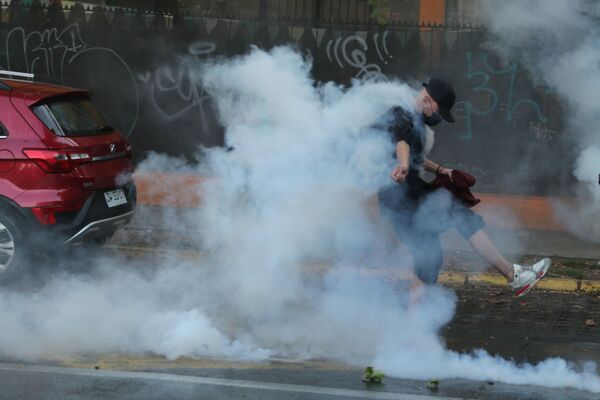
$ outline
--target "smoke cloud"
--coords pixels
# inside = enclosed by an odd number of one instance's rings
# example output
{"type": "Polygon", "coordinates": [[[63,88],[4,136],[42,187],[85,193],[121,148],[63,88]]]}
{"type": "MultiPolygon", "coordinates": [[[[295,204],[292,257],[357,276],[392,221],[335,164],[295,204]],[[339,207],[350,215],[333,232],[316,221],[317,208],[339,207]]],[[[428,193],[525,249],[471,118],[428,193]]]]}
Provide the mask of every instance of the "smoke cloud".
{"type": "MultiPolygon", "coordinates": [[[[214,177],[202,185],[203,207],[187,211],[181,220],[172,214],[162,220],[166,228],[195,225],[202,259],[194,261],[169,256],[149,264],[109,255],[96,259],[89,274],[57,273],[34,291],[8,287],[0,293],[0,354],[4,357],[32,360],[93,352],[154,353],[173,359],[182,356],[258,360],[280,357],[303,359],[316,357],[339,360],[358,366],[374,363],[389,375],[406,378],[457,377],[560,387],[565,385],[600,393],[600,380],[593,365],[578,370],[559,358],[522,367],[483,352],[460,354],[447,350],[438,332],[454,315],[455,295],[442,287],[429,287],[421,303],[409,309],[406,287],[384,279],[363,267],[378,264],[395,267],[408,264],[399,251],[385,244],[383,227],[369,214],[369,198],[390,179],[393,146],[387,134],[371,127],[392,104],[410,105],[416,93],[402,82],[357,82],[348,90],[332,84],[316,85],[310,77],[310,62],[289,48],[276,48],[269,53],[256,49],[246,56],[214,63],[199,72],[216,105],[226,136],[226,148],[205,149],[197,173],[214,177]],[[330,267],[315,272],[306,266],[325,260],[330,267]]],[[[154,170],[169,162],[168,158],[153,155],[142,168],[154,170]]]]}
{"type": "Polygon", "coordinates": [[[600,110],[597,105],[600,91],[600,50],[597,45],[600,40],[600,29],[598,22],[600,15],[600,5],[597,1],[585,0],[558,0],[548,1],[534,0],[524,1],[512,0],[504,2],[500,8],[496,2],[484,0],[483,15],[490,30],[496,37],[488,44],[507,59],[517,60],[529,70],[537,81],[556,89],[564,103],[568,130],[562,144],[565,154],[578,154],[574,166],[565,165],[565,168],[572,168],[574,177],[581,183],[576,206],[557,205],[558,215],[572,232],[586,239],[600,242],[600,186],[597,178],[600,173],[600,136],[596,127],[600,118],[600,110]]]}

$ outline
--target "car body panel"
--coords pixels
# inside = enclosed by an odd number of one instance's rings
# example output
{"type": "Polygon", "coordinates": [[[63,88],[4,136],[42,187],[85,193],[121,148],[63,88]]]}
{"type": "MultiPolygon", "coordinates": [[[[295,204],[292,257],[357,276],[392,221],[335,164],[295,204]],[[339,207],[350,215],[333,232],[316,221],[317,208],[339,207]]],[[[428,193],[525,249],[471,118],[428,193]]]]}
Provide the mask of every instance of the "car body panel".
{"type": "Polygon", "coordinates": [[[72,96],[91,98],[91,93],[83,90],[48,84],[16,80],[0,79],[7,89],[0,90],[0,122],[7,133],[5,138],[0,132],[0,197],[25,210],[52,209],[71,213],[73,217],[68,226],[60,227],[60,222],[39,221],[44,229],[64,229],[70,232],[80,232],[84,227],[73,225],[73,220],[100,228],[108,224],[94,224],[93,216],[109,220],[118,219],[119,213],[129,216],[135,207],[136,195],[130,145],[122,134],[115,130],[87,135],[66,137],[57,135],[44,124],[33,111],[32,107],[54,99],[67,99],[72,96]],[[66,152],[69,156],[69,169],[62,172],[49,172],[25,154],[24,150],[66,152]],[[123,187],[128,197],[128,206],[109,210],[104,202],[103,192],[123,187]],[[71,153],[86,154],[85,158],[71,163],[71,153]]]}

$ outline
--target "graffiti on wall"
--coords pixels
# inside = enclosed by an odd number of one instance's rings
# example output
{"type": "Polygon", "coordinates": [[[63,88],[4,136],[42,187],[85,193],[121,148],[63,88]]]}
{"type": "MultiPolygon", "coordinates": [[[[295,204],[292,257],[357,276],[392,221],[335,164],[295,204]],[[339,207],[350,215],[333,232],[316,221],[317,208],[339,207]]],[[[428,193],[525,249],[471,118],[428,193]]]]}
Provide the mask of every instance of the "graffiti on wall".
{"type": "MultiPolygon", "coordinates": [[[[535,133],[537,138],[550,138],[556,135],[556,132],[548,128],[548,117],[544,113],[540,104],[531,98],[521,97],[515,94],[519,70],[518,65],[514,62],[502,69],[496,69],[490,66],[487,52],[479,53],[480,67],[474,67],[474,54],[470,51],[466,55],[466,81],[474,85],[469,94],[470,99],[456,104],[456,119],[464,121],[466,129],[461,136],[462,140],[472,140],[474,120],[477,117],[487,117],[497,113],[501,114],[497,120],[508,124],[512,124],[514,128],[520,128],[514,124],[521,121],[525,113],[529,121],[529,130],[535,133]],[[501,87],[493,81],[498,80],[504,78],[501,82],[505,82],[501,87]]],[[[544,93],[551,93],[547,88],[544,93]]]]}
{"type": "MultiPolygon", "coordinates": [[[[248,47],[240,45],[236,25],[240,21],[203,17],[175,30],[159,24],[144,25],[141,30],[132,18],[129,25],[117,18],[107,19],[110,28],[116,23],[119,29],[110,29],[102,35],[86,36],[101,18],[57,28],[40,29],[10,21],[1,34],[3,51],[0,67],[42,75],[96,92],[96,101],[112,120],[126,119],[115,123],[139,149],[191,156],[200,145],[222,145],[223,133],[198,71],[207,59],[219,55],[236,55],[248,47]],[[164,132],[178,132],[175,140],[164,140],[164,132]]],[[[495,187],[502,185],[506,161],[527,162],[513,148],[517,141],[522,155],[530,148],[552,152],[562,131],[558,101],[544,87],[536,87],[516,62],[499,67],[491,54],[479,46],[480,30],[438,27],[426,45],[420,42],[419,26],[376,27],[371,32],[363,26],[340,26],[333,35],[333,28],[321,30],[327,37],[319,42],[313,26],[303,24],[285,26],[285,22],[278,21],[268,28],[295,29],[294,34],[285,38],[261,35],[255,25],[248,23],[243,31],[244,44],[258,43],[268,49],[283,42],[307,36],[300,30],[308,29],[312,39],[301,45],[310,49],[314,55],[313,77],[318,81],[333,81],[346,85],[352,78],[380,81],[388,74],[408,80],[435,73],[445,74],[453,71],[453,79],[461,100],[453,110],[459,123],[442,127],[455,134],[446,136],[445,146],[440,146],[440,158],[472,172],[483,184],[495,187]],[[492,147],[495,153],[481,151],[492,147]]]]}
{"type": "MultiPolygon", "coordinates": [[[[132,69],[124,59],[112,49],[105,47],[88,47],[81,35],[78,23],[73,23],[60,30],[56,28],[27,32],[25,28],[20,26],[12,29],[7,33],[5,44],[5,64],[0,67],[4,69],[31,73],[60,82],[69,82],[72,78],[81,75],[82,68],[90,62],[96,64],[100,61],[104,67],[111,71],[119,71],[121,76],[128,77],[130,85],[121,86],[131,88],[132,93],[121,94],[135,99],[136,106],[124,131],[128,137],[135,128],[139,115],[139,97],[137,91],[137,87],[132,69]]],[[[101,84],[97,86],[101,91],[101,84]]]]}
{"type": "Polygon", "coordinates": [[[41,31],[34,31],[27,33],[24,27],[16,27],[9,31],[6,37],[5,47],[7,56],[6,61],[6,66],[8,70],[25,67],[27,72],[36,72],[48,77],[56,77],[62,80],[64,74],[65,66],[71,63],[74,57],[86,49],[86,44],[82,38],[77,24],[72,24],[60,31],[55,28],[48,29],[41,31]]]}
{"type": "Polygon", "coordinates": [[[374,62],[368,62],[368,52],[374,48],[378,61],[387,64],[393,57],[387,47],[389,31],[386,31],[381,34],[377,32],[372,37],[371,49],[366,39],[356,34],[349,35],[345,37],[341,36],[335,39],[330,39],[326,45],[326,52],[329,62],[337,64],[341,69],[348,68],[353,68],[357,70],[354,78],[368,80],[386,80],[380,65],[374,62]]]}
{"type": "Polygon", "coordinates": [[[206,111],[205,106],[208,100],[208,96],[202,84],[199,67],[204,59],[214,53],[217,47],[215,43],[207,41],[196,41],[188,46],[188,55],[179,58],[175,64],[159,66],[156,70],[137,74],[137,79],[147,86],[150,97],[150,101],[154,108],[166,122],[174,122],[193,110],[197,110],[200,119],[206,120],[206,111]]]}

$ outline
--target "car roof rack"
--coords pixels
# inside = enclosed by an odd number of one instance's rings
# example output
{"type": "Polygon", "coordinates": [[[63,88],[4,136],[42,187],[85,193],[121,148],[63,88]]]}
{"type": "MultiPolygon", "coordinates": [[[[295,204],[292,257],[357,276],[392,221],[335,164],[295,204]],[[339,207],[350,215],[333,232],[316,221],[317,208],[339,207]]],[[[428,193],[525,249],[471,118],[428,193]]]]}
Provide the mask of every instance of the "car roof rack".
{"type": "Polygon", "coordinates": [[[10,79],[34,83],[47,83],[65,86],[65,82],[59,79],[44,75],[35,74],[16,71],[4,70],[0,70],[0,90],[12,90],[11,86],[5,82],[2,81],[2,79],[10,79]]]}
{"type": "Polygon", "coordinates": [[[15,71],[1,70],[0,71],[0,77],[2,76],[6,76],[20,78],[26,78],[24,79],[29,80],[33,81],[35,77],[35,75],[34,74],[15,71]]]}
{"type": "MultiPolygon", "coordinates": [[[[34,74],[15,71],[4,70],[0,70],[0,79],[4,78],[13,79],[23,80],[28,81],[33,83],[35,76],[34,74]]],[[[6,90],[10,91],[11,87],[4,82],[0,81],[0,90],[6,90]]]]}

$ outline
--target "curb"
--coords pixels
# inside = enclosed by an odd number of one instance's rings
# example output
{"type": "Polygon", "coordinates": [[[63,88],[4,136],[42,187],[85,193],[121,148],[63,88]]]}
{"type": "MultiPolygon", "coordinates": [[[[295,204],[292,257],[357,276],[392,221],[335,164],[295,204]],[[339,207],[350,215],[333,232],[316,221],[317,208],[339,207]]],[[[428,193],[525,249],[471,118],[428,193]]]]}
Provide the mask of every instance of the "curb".
{"type": "MultiPolygon", "coordinates": [[[[600,280],[591,280],[568,278],[552,278],[548,277],[541,280],[536,286],[536,288],[550,291],[569,292],[582,292],[587,293],[600,292],[600,280]]],[[[498,274],[491,274],[485,273],[471,274],[456,272],[444,272],[440,274],[438,281],[443,284],[450,285],[467,285],[473,283],[480,283],[497,286],[507,287],[507,283],[505,278],[498,274]]]]}
{"type": "Polygon", "coordinates": [[[120,252],[126,255],[135,256],[146,254],[161,256],[169,256],[176,255],[182,259],[191,260],[198,260],[202,255],[202,253],[198,251],[173,249],[156,247],[134,246],[115,244],[108,244],[103,246],[106,249],[120,252]]]}
{"type": "MultiPolygon", "coordinates": [[[[600,293],[600,280],[592,280],[569,278],[556,278],[546,277],[537,284],[536,288],[550,291],[565,292],[600,293]]],[[[507,283],[505,278],[499,274],[481,273],[443,272],[439,274],[438,282],[445,285],[452,286],[467,285],[475,283],[484,284],[494,286],[507,287],[507,283]]],[[[105,248],[125,253],[131,255],[151,254],[168,256],[176,254],[182,258],[189,260],[196,260],[202,256],[202,253],[195,251],[186,251],[171,249],[166,249],[137,246],[127,246],[116,244],[108,244],[105,248]]],[[[399,278],[408,280],[409,276],[403,276],[399,278]]]]}

